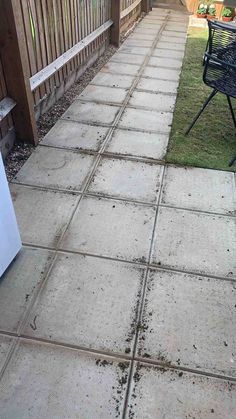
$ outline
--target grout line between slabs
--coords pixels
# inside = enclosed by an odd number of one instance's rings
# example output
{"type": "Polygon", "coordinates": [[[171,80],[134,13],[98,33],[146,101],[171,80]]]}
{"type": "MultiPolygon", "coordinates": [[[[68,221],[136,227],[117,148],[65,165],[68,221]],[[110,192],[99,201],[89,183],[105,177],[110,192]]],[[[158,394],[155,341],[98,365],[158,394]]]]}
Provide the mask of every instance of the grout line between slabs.
{"type": "MultiPolygon", "coordinates": [[[[127,355],[124,353],[112,352],[100,349],[96,349],[79,345],[76,345],[53,340],[49,340],[44,338],[30,336],[25,334],[18,335],[17,333],[7,331],[3,330],[0,330],[0,335],[6,337],[13,338],[15,342],[14,348],[13,346],[10,351],[15,351],[16,346],[18,346],[20,341],[36,342],[36,343],[49,345],[49,346],[62,348],[67,349],[74,350],[88,354],[94,355],[98,357],[104,357],[112,359],[116,361],[119,360],[125,361],[131,363],[132,359],[132,355],[127,355]]],[[[223,374],[209,372],[205,370],[190,368],[182,366],[172,364],[154,359],[135,356],[134,358],[134,362],[139,362],[148,365],[178,371],[182,371],[207,377],[234,382],[236,382],[236,377],[223,374]]],[[[1,373],[0,378],[1,380],[1,373]]]]}
{"type": "MultiPolygon", "coordinates": [[[[150,54],[147,54],[131,86],[128,90],[125,98],[112,124],[109,129],[102,146],[97,155],[93,166],[87,178],[81,193],[78,197],[74,207],[68,220],[57,242],[56,248],[53,250],[55,251],[48,269],[37,290],[33,296],[29,305],[24,314],[20,325],[18,331],[19,335],[23,331],[30,315],[31,311],[36,304],[41,293],[47,281],[51,271],[53,269],[57,256],[60,245],[65,235],[82,199],[93,176],[101,159],[102,153],[104,150],[120,120],[125,110],[131,96],[138,83],[139,82],[145,67],[147,64],[151,55],[151,53],[154,49],[165,24],[164,22],[156,37],[150,50],[150,54]]],[[[0,376],[4,373],[10,361],[15,348],[17,344],[17,341],[14,348],[13,343],[13,350],[9,352],[9,355],[6,360],[1,371],[0,376]]]]}
{"type": "MultiPolygon", "coordinates": [[[[193,271],[177,269],[177,268],[170,267],[165,265],[160,266],[153,263],[149,263],[149,268],[153,270],[171,272],[184,274],[191,275],[199,277],[208,278],[216,280],[232,282],[232,281],[236,281],[236,277],[223,277],[210,274],[193,271]]],[[[132,260],[120,259],[108,256],[101,255],[87,252],[62,249],[61,248],[57,250],[58,254],[78,255],[91,257],[103,259],[117,262],[130,264],[141,267],[147,267],[147,262],[138,261],[136,260],[132,260]]],[[[29,243],[24,242],[22,246],[34,249],[49,250],[47,251],[56,252],[55,248],[40,245],[36,245],[29,243]]]]}
{"type": "MultiPolygon", "coordinates": [[[[30,189],[35,189],[40,191],[49,192],[61,193],[81,197],[89,197],[100,198],[108,200],[113,200],[130,204],[136,204],[145,206],[150,207],[156,207],[157,205],[161,208],[166,208],[179,211],[183,211],[198,214],[221,217],[236,219],[236,214],[230,213],[224,213],[191,208],[176,206],[169,204],[161,202],[157,204],[158,199],[154,202],[148,201],[144,201],[120,196],[110,195],[101,192],[97,192],[83,191],[84,187],[81,188],[81,190],[71,189],[66,189],[47,186],[37,185],[30,184],[18,181],[12,181],[11,184],[18,185],[30,189]]],[[[154,164],[154,161],[140,160],[120,157],[103,154],[101,157],[102,158],[121,160],[135,162],[143,164],[154,164]]],[[[167,169],[169,167],[163,162],[158,162],[157,166],[158,165],[167,169]]],[[[86,184],[90,175],[89,174],[85,180],[84,184],[86,184]]],[[[161,195],[162,200],[163,195],[161,195]]]]}
{"type": "MultiPolygon", "coordinates": [[[[149,252],[148,261],[145,273],[144,281],[142,289],[141,294],[136,321],[137,327],[135,332],[135,336],[133,348],[132,357],[128,378],[126,393],[124,400],[124,406],[123,411],[122,418],[125,419],[126,415],[128,412],[128,406],[132,381],[133,374],[134,370],[134,365],[138,342],[139,330],[140,323],[142,315],[143,307],[145,296],[147,283],[149,268],[149,264],[150,264],[153,245],[156,225],[158,212],[158,205],[157,205],[152,234],[149,252]]],[[[154,50],[163,31],[168,22],[169,12],[165,16],[163,23],[160,28],[152,45],[150,53],[146,58],[144,62],[144,69],[149,60],[149,58],[154,50]]],[[[161,195],[164,177],[165,169],[165,165],[163,168],[161,180],[160,185],[160,190],[157,204],[159,204],[161,195]]]]}

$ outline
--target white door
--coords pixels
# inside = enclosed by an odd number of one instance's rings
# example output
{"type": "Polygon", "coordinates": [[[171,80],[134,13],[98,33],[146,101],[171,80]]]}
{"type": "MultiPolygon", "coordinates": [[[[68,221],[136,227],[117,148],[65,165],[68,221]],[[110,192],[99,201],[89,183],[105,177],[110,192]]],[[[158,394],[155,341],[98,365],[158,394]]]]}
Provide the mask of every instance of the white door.
{"type": "Polygon", "coordinates": [[[21,248],[22,245],[12,202],[9,190],[1,154],[0,152],[0,278],[4,272],[12,261],[21,248]]]}

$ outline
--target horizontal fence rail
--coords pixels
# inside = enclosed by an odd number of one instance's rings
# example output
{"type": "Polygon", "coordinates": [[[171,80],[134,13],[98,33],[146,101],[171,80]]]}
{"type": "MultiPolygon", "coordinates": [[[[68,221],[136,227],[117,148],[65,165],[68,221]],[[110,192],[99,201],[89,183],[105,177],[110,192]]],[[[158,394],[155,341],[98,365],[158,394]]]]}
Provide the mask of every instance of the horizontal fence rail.
{"type": "Polygon", "coordinates": [[[36,119],[50,108],[72,85],[104,52],[110,43],[119,47],[120,35],[132,26],[134,21],[140,17],[142,12],[149,12],[149,0],[0,0],[0,143],[0,151],[2,140],[10,131],[14,131],[18,139],[34,144],[38,142],[37,134],[36,119]]]}
{"type": "Polygon", "coordinates": [[[108,41],[109,35],[106,31],[110,26],[111,4],[110,0],[18,0],[20,1],[25,30],[25,37],[27,41],[28,61],[31,88],[34,92],[34,101],[36,105],[40,100],[53,91],[55,86],[60,86],[74,72],[89,59],[90,56],[103,45],[106,40],[108,41]],[[106,28],[104,31],[98,32],[98,36],[93,39],[81,48],[80,43],[101,27],[106,28]],[[109,21],[109,25],[102,26],[109,21]],[[54,66],[55,71],[52,71],[54,66]]]}
{"type": "Polygon", "coordinates": [[[136,8],[141,4],[142,0],[129,1],[125,0],[127,1],[123,1],[123,4],[129,4],[123,9],[122,7],[121,15],[121,19],[122,19],[128,15],[136,8]]]}
{"type": "Polygon", "coordinates": [[[111,27],[113,23],[111,19],[101,26],[71,48],[58,58],[35,75],[30,78],[30,83],[32,92],[38,87],[71,60],[78,54],[81,52],[101,35],[111,27]]]}

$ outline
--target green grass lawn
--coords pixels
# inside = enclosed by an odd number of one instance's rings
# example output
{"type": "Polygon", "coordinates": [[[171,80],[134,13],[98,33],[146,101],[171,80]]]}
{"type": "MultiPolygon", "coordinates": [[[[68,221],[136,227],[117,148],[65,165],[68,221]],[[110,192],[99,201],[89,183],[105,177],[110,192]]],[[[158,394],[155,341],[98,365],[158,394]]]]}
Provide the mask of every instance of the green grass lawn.
{"type": "MultiPolygon", "coordinates": [[[[184,136],[184,132],[191,122],[212,89],[205,86],[202,80],[203,69],[202,64],[202,59],[205,49],[208,34],[208,30],[200,28],[190,28],[189,30],[185,56],[181,76],[173,122],[168,150],[166,157],[166,161],[172,163],[217,169],[236,171],[236,164],[229,169],[228,164],[231,159],[236,153],[236,135],[227,102],[227,98],[220,93],[216,95],[205,110],[188,136],[184,136]]],[[[236,100],[232,99],[234,104],[236,100]]]]}

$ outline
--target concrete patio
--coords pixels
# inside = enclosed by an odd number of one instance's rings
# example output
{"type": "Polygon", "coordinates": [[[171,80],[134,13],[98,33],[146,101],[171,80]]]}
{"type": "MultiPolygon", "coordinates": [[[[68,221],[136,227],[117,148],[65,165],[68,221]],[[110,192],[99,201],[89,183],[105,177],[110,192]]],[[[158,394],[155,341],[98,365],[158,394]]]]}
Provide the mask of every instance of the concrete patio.
{"type": "Polygon", "coordinates": [[[10,186],[24,247],[0,283],[0,417],[5,419],[22,418],[68,418],[91,419],[119,418],[158,419],[206,418],[229,419],[236,417],[236,209],[235,174],[228,172],[165,165],[163,161],[168,143],[186,39],[187,17],[171,10],[154,9],[140,23],[126,41],[52,129],[26,163],[10,186]]]}

